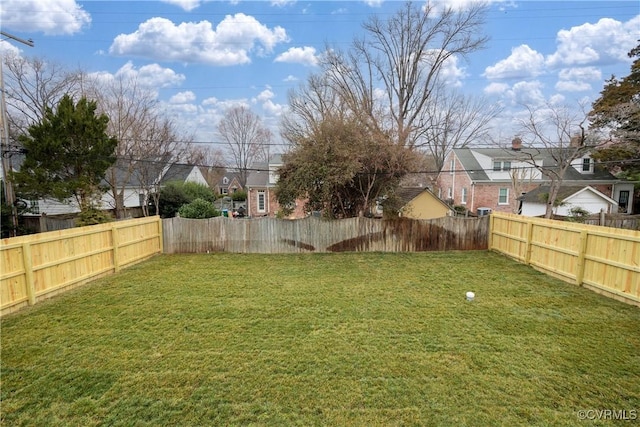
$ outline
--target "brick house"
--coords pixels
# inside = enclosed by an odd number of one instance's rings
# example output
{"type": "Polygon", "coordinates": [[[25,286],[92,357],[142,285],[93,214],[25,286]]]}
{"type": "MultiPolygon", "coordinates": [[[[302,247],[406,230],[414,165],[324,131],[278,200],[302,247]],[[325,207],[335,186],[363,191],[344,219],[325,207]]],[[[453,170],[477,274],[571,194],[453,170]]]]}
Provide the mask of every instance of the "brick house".
{"type": "MultiPolygon", "coordinates": [[[[275,193],[275,189],[278,179],[278,169],[283,165],[282,154],[276,154],[271,157],[267,163],[255,164],[247,177],[247,182],[245,188],[247,192],[247,212],[249,217],[273,217],[277,216],[280,209],[275,193]]],[[[304,201],[297,200],[292,213],[288,218],[304,218],[306,215],[304,211],[304,201]]]]}
{"type": "Polygon", "coordinates": [[[214,185],[214,190],[217,195],[226,196],[243,190],[243,187],[240,181],[240,175],[234,172],[224,171],[214,185]]]}
{"type": "MultiPolygon", "coordinates": [[[[463,206],[475,213],[478,209],[487,208],[495,211],[520,213],[522,195],[550,182],[532,164],[532,158],[536,164],[550,169],[555,163],[550,151],[542,148],[522,148],[519,140],[515,139],[511,148],[456,148],[448,155],[436,181],[437,193],[439,197],[453,205],[463,206]]],[[[564,177],[562,186],[581,187],[589,186],[615,201],[617,205],[611,210],[621,213],[632,214],[633,183],[618,179],[607,171],[597,167],[588,153],[576,159],[568,169],[564,177]]]]}

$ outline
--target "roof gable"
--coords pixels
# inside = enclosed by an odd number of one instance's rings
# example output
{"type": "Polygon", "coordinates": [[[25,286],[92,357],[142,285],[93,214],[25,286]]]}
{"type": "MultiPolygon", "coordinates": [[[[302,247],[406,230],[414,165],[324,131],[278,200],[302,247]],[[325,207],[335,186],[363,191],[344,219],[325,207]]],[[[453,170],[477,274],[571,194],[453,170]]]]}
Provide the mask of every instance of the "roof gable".
{"type": "MultiPolygon", "coordinates": [[[[558,202],[568,202],[572,199],[577,197],[584,192],[589,192],[604,200],[608,203],[615,205],[617,202],[591,186],[561,186],[558,192],[557,199],[558,202]]],[[[531,203],[545,203],[551,187],[544,185],[528,192],[519,198],[520,200],[531,203]]]]}
{"type": "Polygon", "coordinates": [[[423,194],[423,193],[438,203],[442,204],[444,206],[449,210],[452,208],[442,200],[435,195],[430,189],[422,187],[406,187],[404,188],[400,188],[396,191],[396,195],[398,198],[402,207],[401,210],[423,194]]]}
{"type": "MultiPolygon", "coordinates": [[[[506,148],[477,148],[468,147],[464,148],[457,148],[451,151],[461,164],[463,169],[472,181],[492,181],[489,173],[491,169],[483,168],[478,160],[479,157],[502,160],[508,160],[514,162],[531,162],[532,159],[541,163],[542,167],[546,169],[553,169],[556,165],[556,161],[553,156],[554,149],[550,148],[524,148],[519,150],[515,150],[506,148]]],[[[576,182],[611,181],[617,181],[616,177],[606,170],[602,168],[596,167],[592,173],[582,173],[572,166],[566,169],[563,181],[576,182]]]]}

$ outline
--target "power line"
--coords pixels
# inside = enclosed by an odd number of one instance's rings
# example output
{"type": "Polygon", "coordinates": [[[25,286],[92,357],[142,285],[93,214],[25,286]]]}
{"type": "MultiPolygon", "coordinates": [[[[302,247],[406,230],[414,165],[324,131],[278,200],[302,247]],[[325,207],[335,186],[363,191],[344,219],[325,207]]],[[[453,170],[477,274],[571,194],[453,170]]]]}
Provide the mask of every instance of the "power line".
{"type": "MultiPolygon", "coordinates": [[[[229,170],[236,170],[241,169],[250,172],[270,172],[272,169],[261,167],[253,166],[245,168],[238,168],[237,166],[223,165],[195,164],[177,161],[168,162],[160,160],[146,159],[123,156],[118,157],[118,159],[133,162],[160,164],[165,165],[188,166],[229,170]]],[[[412,170],[407,172],[407,174],[415,174],[436,175],[440,173],[464,173],[487,172],[497,172],[491,167],[489,168],[467,169],[466,168],[450,170],[448,169],[439,171],[435,170],[412,170]]],[[[552,169],[550,166],[536,166],[530,165],[528,166],[520,166],[512,168],[511,171],[521,170],[529,170],[552,169]]],[[[626,159],[624,161],[625,164],[640,164],[640,158],[626,159]]],[[[603,161],[596,164],[602,166],[610,164],[618,164],[622,161],[603,161]]],[[[377,174],[374,172],[363,172],[358,175],[372,175],[377,174]]]]}

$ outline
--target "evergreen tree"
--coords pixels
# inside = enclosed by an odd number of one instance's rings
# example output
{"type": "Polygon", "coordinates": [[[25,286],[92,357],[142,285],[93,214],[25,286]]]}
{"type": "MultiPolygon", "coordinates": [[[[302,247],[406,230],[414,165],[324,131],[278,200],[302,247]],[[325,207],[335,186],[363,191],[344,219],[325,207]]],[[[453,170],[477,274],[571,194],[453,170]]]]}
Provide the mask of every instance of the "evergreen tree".
{"type": "Polygon", "coordinates": [[[26,151],[25,159],[18,172],[12,174],[17,190],[22,194],[31,198],[52,198],[62,201],[71,198],[75,199],[83,212],[94,207],[93,201],[101,194],[100,184],[108,167],[115,163],[115,149],[118,141],[106,134],[109,118],[105,115],[96,115],[96,103],[83,98],[75,104],[70,96],[66,95],[60,101],[55,112],[48,108],[41,122],[29,127],[27,135],[22,135],[19,140],[26,151]]]}
{"type": "Polygon", "coordinates": [[[632,64],[630,74],[620,79],[613,77],[607,82],[600,96],[593,104],[593,108],[590,114],[592,128],[610,131],[612,143],[597,152],[594,157],[607,163],[610,169],[622,170],[629,176],[640,176],[640,44],[629,52],[628,56],[635,59],[632,64]]]}

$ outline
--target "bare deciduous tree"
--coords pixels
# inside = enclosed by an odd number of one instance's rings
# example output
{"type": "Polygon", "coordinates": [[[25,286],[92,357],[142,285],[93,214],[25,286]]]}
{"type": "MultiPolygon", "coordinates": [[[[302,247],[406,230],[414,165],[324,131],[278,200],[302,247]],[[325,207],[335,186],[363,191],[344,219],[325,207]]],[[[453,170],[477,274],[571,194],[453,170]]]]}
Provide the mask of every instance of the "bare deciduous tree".
{"type": "MultiPolygon", "coordinates": [[[[190,161],[194,155],[192,148],[188,143],[189,138],[181,137],[170,120],[164,117],[159,110],[156,96],[154,92],[140,85],[136,78],[118,76],[112,79],[85,79],[83,87],[84,92],[97,99],[100,109],[110,117],[109,132],[118,139],[119,143],[116,150],[117,162],[107,173],[106,180],[109,186],[117,218],[126,217],[125,199],[127,189],[136,186],[143,199],[142,207],[144,216],[150,214],[147,209],[149,197],[153,198],[159,195],[160,178],[171,163],[182,161],[190,161]]],[[[159,200],[154,199],[154,204],[158,206],[159,200]]]]}
{"type": "Polygon", "coordinates": [[[601,143],[595,133],[587,134],[585,125],[587,118],[583,106],[577,111],[566,106],[547,105],[543,108],[536,109],[526,106],[527,114],[526,118],[520,120],[522,131],[522,137],[528,142],[529,148],[521,153],[523,161],[540,171],[543,177],[549,180],[549,193],[546,199],[546,205],[545,218],[551,218],[557,197],[567,171],[577,159],[598,147],[601,143]],[[550,159],[552,164],[541,162],[536,158],[542,153],[550,159]]]}
{"type": "Polygon", "coordinates": [[[481,30],[484,20],[486,6],[478,1],[463,10],[446,9],[438,11],[429,1],[426,5],[408,2],[385,21],[374,15],[364,25],[365,37],[355,41],[347,54],[329,48],[321,62],[328,83],[361,122],[384,130],[394,137],[397,144],[411,148],[415,146],[417,138],[428,124],[425,118],[427,105],[440,85],[444,68],[453,57],[462,58],[482,48],[487,40],[481,30]],[[377,87],[382,81],[382,88],[377,87]],[[384,95],[379,95],[381,88],[384,95]]]}
{"type": "Polygon", "coordinates": [[[28,58],[9,52],[3,55],[4,72],[8,120],[12,135],[25,134],[28,127],[41,122],[48,108],[54,110],[64,95],[68,94],[73,98],[81,92],[82,72],[75,70],[70,70],[57,63],[36,57],[28,58]]]}
{"type": "Polygon", "coordinates": [[[426,113],[424,117],[425,122],[417,134],[417,147],[426,147],[427,151],[432,155],[436,162],[437,170],[441,170],[444,164],[445,159],[453,148],[464,148],[474,141],[481,140],[488,136],[491,121],[500,113],[501,107],[496,104],[491,104],[481,97],[466,96],[453,90],[448,89],[442,85],[438,89],[433,96],[425,106],[426,113]]]}
{"type": "Polygon", "coordinates": [[[268,147],[271,141],[272,135],[270,131],[262,124],[261,118],[244,106],[229,109],[221,120],[218,125],[218,133],[227,146],[230,152],[231,161],[236,169],[238,170],[240,183],[244,188],[246,184],[248,171],[255,162],[267,160],[268,147]]]}

